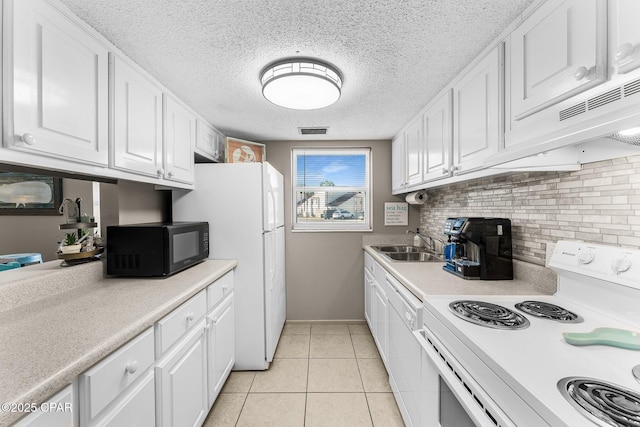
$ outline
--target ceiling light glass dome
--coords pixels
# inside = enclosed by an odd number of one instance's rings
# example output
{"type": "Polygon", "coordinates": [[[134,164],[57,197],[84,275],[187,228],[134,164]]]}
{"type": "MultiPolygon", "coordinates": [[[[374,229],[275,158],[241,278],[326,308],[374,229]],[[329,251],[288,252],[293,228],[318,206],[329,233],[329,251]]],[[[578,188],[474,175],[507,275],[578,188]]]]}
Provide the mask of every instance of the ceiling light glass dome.
{"type": "Polygon", "coordinates": [[[297,58],[278,62],[270,65],[262,72],[260,77],[263,93],[266,99],[274,104],[287,108],[301,110],[312,110],[326,107],[333,104],[341,97],[342,77],[336,69],[329,65],[315,60],[297,58]]]}

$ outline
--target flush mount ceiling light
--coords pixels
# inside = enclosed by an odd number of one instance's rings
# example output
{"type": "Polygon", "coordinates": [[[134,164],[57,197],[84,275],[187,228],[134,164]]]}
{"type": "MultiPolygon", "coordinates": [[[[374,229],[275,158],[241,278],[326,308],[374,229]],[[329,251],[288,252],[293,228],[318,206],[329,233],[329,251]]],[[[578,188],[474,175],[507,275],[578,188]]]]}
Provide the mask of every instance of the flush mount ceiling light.
{"type": "Polygon", "coordinates": [[[610,138],[622,142],[633,145],[640,146],[640,127],[636,127],[620,131],[608,136],[610,138]]]}
{"type": "Polygon", "coordinates": [[[282,61],[269,65],[261,74],[260,78],[264,97],[274,104],[287,108],[301,110],[312,110],[326,107],[333,104],[341,97],[342,78],[339,72],[331,66],[319,61],[299,58],[282,61]]]}

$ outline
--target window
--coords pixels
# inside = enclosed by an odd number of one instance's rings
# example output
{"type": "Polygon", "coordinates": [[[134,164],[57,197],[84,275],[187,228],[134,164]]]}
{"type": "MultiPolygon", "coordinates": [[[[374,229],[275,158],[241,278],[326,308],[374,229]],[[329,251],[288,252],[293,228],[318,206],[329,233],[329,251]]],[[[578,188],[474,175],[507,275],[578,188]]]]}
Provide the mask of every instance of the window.
{"type": "Polygon", "coordinates": [[[293,213],[293,230],[320,231],[371,231],[370,159],[370,149],[366,148],[293,148],[292,153],[293,213]]]}

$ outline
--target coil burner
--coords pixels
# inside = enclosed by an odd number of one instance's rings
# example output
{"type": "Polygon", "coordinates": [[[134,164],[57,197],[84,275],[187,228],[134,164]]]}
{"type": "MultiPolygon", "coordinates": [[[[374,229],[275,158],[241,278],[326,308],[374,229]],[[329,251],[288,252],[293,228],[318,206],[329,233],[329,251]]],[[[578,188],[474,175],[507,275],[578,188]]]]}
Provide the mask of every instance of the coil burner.
{"type": "Polygon", "coordinates": [[[536,317],[541,318],[558,321],[564,323],[579,323],[583,322],[582,317],[559,306],[550,303],[538,301],[524,301],[514,305],[516,308],[526,313],[536,317]]]}
{"type": "Polygon", "coordinates": [[[587,417],[592,416],[612,426],[619,427],[640,427],[640,394],[628,389],[603,381],[587,378],[569,377],[558,381],[558,387],[562,395],[575,407],[587,417]]]}
{"type": "Polygon", "coordinates": [[[523,316],[507,308],[502,306],[481,301],[463,300],[460,300],[449,303],[449,307],[455,315],[465,320],[479,325],[497,329],[523,329],[529,327],[529,321],[523,316]]]}

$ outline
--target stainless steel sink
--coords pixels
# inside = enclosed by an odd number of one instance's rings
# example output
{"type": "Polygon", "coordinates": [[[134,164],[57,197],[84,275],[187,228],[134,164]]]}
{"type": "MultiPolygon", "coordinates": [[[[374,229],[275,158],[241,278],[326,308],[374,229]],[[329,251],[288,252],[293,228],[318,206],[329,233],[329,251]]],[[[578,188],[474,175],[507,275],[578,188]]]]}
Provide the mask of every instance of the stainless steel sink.
{"type": "Polygon", "coordinates": [[[409,245],[396,245],[392,246],[372,246],[372,248],[380,252],[391,253],[408,253],[423,252],[427,252],[427,249],[422,247],[417,247],[409,245]]]}
{"type": "Polygon", "coordinates": [[[398,261],[430,262],[444,261],[441,257],[433,253],[427,252],[416,252],[410,253],[385,253],[385,255],[393,260],[398,261]]]}
{"type": "Polygon", "coordinates": [[[417,247],[410,245],[391,245],[387,246],[372,246],[372,248],[379,252],[384,256],[393,261],[422,262],[442,262],[443,260],[442,256],[435,253],[423,247],[417,247]]]}

